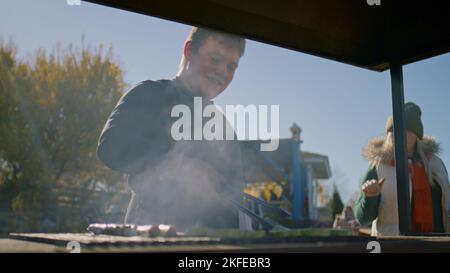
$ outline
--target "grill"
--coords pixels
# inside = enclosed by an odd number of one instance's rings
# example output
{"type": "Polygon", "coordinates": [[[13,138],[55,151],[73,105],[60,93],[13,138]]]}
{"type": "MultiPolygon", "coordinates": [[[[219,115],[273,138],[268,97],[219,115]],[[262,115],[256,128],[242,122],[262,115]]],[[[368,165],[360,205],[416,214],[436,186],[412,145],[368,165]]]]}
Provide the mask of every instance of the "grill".
{"type": "Polygon", "coordinates": [[[125,236],[97,235],[90,233],[59,233],[55,234],[41,233],[14,233],[9,236],[15,239],[48,244],[55,246],[62,252],[67,252],[66,246],[71,242],[75,242],[79,244],[83,252],[332,252],[336,253],[347,252],[369,252],[368,243],[375,240],[380,243],[382,252],[447,252],[450,248],[450,236],[428,237],[381,237],[377,238],[364,236],[267,236],[255,238],[196,236],[158,237],[153,238],[134,236],[129,237],[125,236]]]}

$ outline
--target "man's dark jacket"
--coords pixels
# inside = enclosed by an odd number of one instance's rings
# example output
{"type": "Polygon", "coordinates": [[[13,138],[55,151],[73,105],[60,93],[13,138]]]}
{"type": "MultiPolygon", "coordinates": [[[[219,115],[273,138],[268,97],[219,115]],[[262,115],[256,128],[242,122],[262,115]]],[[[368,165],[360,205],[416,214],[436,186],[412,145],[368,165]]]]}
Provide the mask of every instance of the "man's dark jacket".
{"type": "MultiPolygon", "coordinates": [[[[171,135],[171,126],[179,117],[171,117],[172,107],[180,104],[187,105],[191,110],[193,127],[193,96],[175,80],[162,80],[158,81],[144,81],[133,88],[121,98],[111,114],[100,136],[97,151],[98,158],[111,169],[128,174],[128,182],[132,191],[132,195],[125,222],[141,224],[172,224],[181,229],[197,226],[204,226],[220,228],[236,228],[238,224],[237,210],[221,195],[231,187],[238,190],[242,189],[242,173],[241,156],[238,141],[198,141],[175,141],[171,135]]],[[[206,104],[213,103],[208,100],[206,104]]]]}

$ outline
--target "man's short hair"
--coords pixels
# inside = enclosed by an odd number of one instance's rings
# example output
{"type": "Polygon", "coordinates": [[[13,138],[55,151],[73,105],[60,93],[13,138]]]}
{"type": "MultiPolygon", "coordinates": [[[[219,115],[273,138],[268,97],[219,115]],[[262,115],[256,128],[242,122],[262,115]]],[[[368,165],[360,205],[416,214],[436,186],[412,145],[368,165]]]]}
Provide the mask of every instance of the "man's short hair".
{"type": "MultiPolygon", "coordinates": [[[[209,37],[219,37],[222,39],[219,41],[229,47],[236,48],[240,53],[241,58],[244,54],[245,50],[245,39],[241,37],[235,35],[213,30],[207,28],[193,27],[190,32],[186,40],[186,41],[191,41],[191,46],[194,53],[198,51],[198,50],[204,43],[209,37]]],[[[187,64],[187,61],[183,53],[182,59],[179,66],[179,73],[183,70],[187,64]]]]}

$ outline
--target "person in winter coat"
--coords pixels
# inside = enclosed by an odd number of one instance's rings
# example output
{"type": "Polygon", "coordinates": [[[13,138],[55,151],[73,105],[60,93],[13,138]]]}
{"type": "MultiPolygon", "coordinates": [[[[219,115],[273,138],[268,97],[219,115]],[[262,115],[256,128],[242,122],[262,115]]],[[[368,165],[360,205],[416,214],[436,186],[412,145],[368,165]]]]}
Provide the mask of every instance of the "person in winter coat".
{"type": "MultiPolygon", "coordinates": [[[[411,211],[411,231],[418,234],[450,232],[449,218],[450,202],[450,194],[448,173],[443,162],[438,156],[440,147],[435,138],[428,136],[424,136],[424,131],[421,119],[421,109],[415,104],[410,102],[405,104],[405,118],[407,133],[407,147],[409,168],[411,211]]],[[[384,136],[370,140],[365,148],[364,154],[369,163],[369,167],[362,180],[361,192],[354,209],[357,220],[363,225],[372,223],[372,236],[388,236],[399,235],[397,192],[396,170],[395,163],[393,128],[393,120],[392,115],[387,122],[384,136]]]]}

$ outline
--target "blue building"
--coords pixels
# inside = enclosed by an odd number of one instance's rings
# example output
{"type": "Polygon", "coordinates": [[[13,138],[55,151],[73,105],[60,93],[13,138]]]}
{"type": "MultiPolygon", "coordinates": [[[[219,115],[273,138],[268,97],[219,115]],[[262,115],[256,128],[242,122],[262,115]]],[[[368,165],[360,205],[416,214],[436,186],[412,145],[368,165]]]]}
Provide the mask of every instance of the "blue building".
{"type": "MultiPolygon", "coordinates": [[[[254,185],[262,187],[268,183],[270,187],[278,189],[278,191],[274,190],[274,198],[265,198],[258,196],[272,205],[279,206],[289,211],[293,220],[300,222],[306,220],[319,220],[319,181],[331,178],[331,171],[328,156],[300,150],[302,141],[300,137],[301,129],[295,123],[291,128],[292,134],[292,138],[279,139],[279,146],[277,150],[271,151],[261,151],[260,146],[263,141],[257,140],[253,140],[241,141],[242,156],[245,182],[249,185],[254,185]]],[[[256,209],[256,212],[262,214],[260,210],[256,209]]]]}

